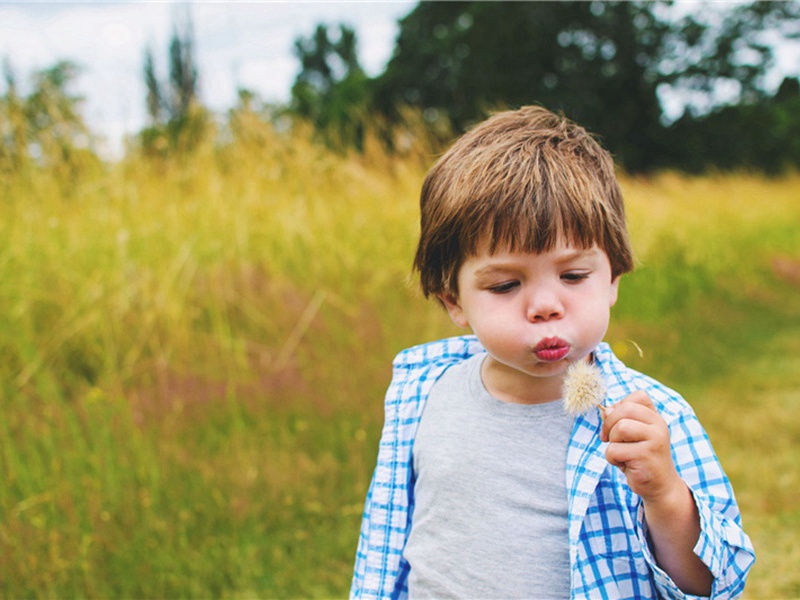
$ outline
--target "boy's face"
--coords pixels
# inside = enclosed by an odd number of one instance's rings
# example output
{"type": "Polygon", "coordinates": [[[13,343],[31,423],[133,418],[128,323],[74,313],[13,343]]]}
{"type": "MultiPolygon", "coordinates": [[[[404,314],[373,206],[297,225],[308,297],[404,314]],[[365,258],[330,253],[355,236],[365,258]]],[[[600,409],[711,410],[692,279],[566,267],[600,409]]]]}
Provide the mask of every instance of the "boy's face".
{"type": "Polygon", "coordinates": [[[608,327],[610,310],[617,298],[618,278],[612,281],[610,264],[606,253],[597,247],[584,249],[560,242],[554,250],[540,254],[500,252],[491,255],[486,248],[464,261],[458,275],[458,296],[440,296],[453,320],[461,328],[471,328],[489,354],[482,367],[482,378],[489,392],[501,400],[524,403],[540,403],[560,399],[564,374],[569,364],[586,358],[602,339],[608,327]]]}

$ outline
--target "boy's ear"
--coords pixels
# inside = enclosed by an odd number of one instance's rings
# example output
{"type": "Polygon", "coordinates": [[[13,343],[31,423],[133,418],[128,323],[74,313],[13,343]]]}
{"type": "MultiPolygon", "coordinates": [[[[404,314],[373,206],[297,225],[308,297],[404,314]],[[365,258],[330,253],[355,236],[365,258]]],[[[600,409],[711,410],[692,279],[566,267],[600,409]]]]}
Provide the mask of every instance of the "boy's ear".
{"type": "Polygon", "coordinates": [[[469,324],[460,305],[456,295],[448,293],[437,294],[437,296],[447,310],[453,322],[459,327],[465,329],[469,328],[469,324]]]}
{"type": "Polygon", "coordinates": [[[618,292],[619,284],[621,276],[619,275],[612,279],[611,285],[610,298],[610,302],[609,307],[613,307],[615,305],[618,298],[618,292]]]}

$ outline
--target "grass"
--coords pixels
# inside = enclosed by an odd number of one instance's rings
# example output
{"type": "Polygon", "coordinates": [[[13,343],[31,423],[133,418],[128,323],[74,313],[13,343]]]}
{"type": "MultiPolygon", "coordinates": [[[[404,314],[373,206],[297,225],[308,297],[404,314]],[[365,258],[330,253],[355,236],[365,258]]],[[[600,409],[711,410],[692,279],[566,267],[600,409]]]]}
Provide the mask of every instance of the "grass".
{"type": "MultiPolygon", "coordinates": [[[[66,182],[51,173],[20,172],[0,174],[0,477],[0,595],[7,597],[343,597],[348,589],[363,499],[374,463],[392,355],[405,346],[456,332],[442,311],[416,293],[407,276],[416,233],[418,189],[430,156],[393,159],[373,150],[363,157],[330,155],[299,136],[285,137],[265,127],[225,147],[201,147],[191,161],[150,162],[138,157],[66,182]]],[[[692,178],[666,174],[649,179],[623,179],[640,269],[624,281],[608,339],[628,362],[680,390],[694,404],[733,482],[759,557],[747,590],[750,598],[800,597],[798,487],[800,476],[799,357],[800,321],[795,274],[800,267],[798,175],[770,181],[747,175],[692,178]]]]}

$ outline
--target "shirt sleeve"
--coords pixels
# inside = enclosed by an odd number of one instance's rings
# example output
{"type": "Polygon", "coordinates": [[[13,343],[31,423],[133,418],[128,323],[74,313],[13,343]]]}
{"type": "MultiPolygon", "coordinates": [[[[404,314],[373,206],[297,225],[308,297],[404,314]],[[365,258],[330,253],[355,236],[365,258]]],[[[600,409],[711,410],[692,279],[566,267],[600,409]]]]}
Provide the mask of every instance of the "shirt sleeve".
{"type": "MultiPolygon", "coordinates": [[[[747,575],[755,560],[754,550],[749,538],[742,529],[741,518],[731,485],[719,462],[706,433],[692,411],[687,408],[679,413],[669,424],[670,429],[673,457],[678,472],[691,490],[699,513],[701,530],[694,552],[709,569],[714,578],[710,598],[738,598],[743,592],[747,575]]],[[[656,563],[647,540],[647,533],[643,505],[640,504],[637,518],[638,524],[637,532],[647,561],[651,567],[655,583],[660,595],[667,598],[700,598],[682,592],[667,574],[656,563]]]]}
{"type": "Polygon", "coordinates": [[[400,407],[408,386],[408,368],[395,364],[392,381],[386,395],[385,420],[378,451],[377,463],[367,495],[362,521],[350,594],[350,598],[366,598],[375,599],[392,597],[403,567],[402,552],[404,544],[408,513],[408,460],[406,455],[411,451],[401,432],[404,428],[400,407]]]}
{"type": "Polygon", "coordinates": [[[359,536],[355,562],[354,572],[351,584],[350,593],[350,599],[363,598],[362,593],[364,589],[367,561],[368,543],[370,528],[370,516],[372,504],[372,493],[375,482],[375,476],[373,476],[366,499],[359,536]]]}

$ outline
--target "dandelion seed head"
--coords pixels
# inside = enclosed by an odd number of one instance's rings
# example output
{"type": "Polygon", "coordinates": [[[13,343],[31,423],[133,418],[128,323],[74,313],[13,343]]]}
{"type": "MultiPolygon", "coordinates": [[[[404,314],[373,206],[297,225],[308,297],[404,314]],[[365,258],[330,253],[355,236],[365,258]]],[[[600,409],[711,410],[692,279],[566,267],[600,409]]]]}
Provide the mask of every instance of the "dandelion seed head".
{"type": "Polygon", "coordinates": [[[563,397],[565,412],[576,416],[585,413],[597,405],[601,405],[606,396],[606,385],[600,370],[596,365],[587,361],[581,361],[571,364],[567,371],[563,388],[563,397]]]}

